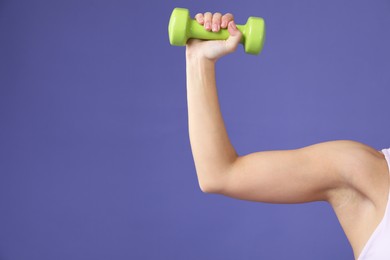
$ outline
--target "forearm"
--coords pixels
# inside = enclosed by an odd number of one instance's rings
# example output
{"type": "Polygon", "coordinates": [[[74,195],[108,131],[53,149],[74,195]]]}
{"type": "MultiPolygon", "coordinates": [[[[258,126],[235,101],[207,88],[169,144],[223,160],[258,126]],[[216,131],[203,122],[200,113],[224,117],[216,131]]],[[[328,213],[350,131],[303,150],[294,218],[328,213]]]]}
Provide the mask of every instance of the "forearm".
{"type": "Polygon", "coordinates": [[[219,184],[215,182],[223,182],[224,176],[237,157],[236,152],[229,139],[224,123],[220,109],[215,78],[215,63],[209,60],[193,57],[187,55],[186,65],[187,81],[187,96],[188,108],[189,130],[190,141],[196,169],[200,185],[203,190],[218,189],[219,184]]]}

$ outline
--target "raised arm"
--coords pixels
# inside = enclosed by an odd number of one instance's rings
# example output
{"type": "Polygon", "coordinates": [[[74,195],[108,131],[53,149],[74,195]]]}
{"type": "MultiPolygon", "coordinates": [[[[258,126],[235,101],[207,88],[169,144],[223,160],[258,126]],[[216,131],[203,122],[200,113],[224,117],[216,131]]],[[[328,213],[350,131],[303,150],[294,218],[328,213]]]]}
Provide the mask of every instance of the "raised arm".
{"type": "Polygon", "coordinates": [[[231,14],[224,15],[207,13],[197,15],[196,18],[206,29],[216,31],[227,26],[231,37],[226,41],[206,41],[192,40],[188,42],[186,52],[188,113],[190,141],[200,186],[203,192],[218,193],[241,199],[265,202],[280,203],[295,203],[322,200],[332,201],[341,204],[347,197],[343,191],[361,192],[362,196],[369,195],[372,183],[367,182],[367,172],[376,171],[378,167],[383,167],[383,155],[371,148],[360,143],[349,141],[336,141],[318,144],[295,150],[273,151],[264,151],[242,156],[237,154],[229,139],[220,110],[215,78],[215,63],[222,56],[235,50],[241,38],[241,34],[236,28],[231,14]]]}
{"type": "Polygon", "coordinates": [[[354,250],[356,259],[364,245],[382,218],[386,207],[389,189],[389,173],[387,164],[383,154],[368,146],[354,141],[339,141],[325,142],[294,150],[264,151],[238,156],[229,139],[219,107],[215,76],[215,62],[222,56],[235,50],[240,40],[241,34],[235,27],[232,14],[225,15],[206,13],[205,15],[199,14],[195,17],[206,29],[216,31],[229,25],[230,38],[225,41],[206,41],[192,40],[188,42],[186,51],[188,108],[190,141],[200,186],[203,191],[209,193],[217,193],[240,199],[274,203],[298,203],[316,201],[328,201],[332,206],[354,250]]]}
{"type": "MultiPolygon", "coordinates": [[[[241,38],[241,34],[235,27],[234,22],[230,22],[229,27],[229,32],[233,35],[226,41],[210,41],[190,40],[187,45],[186,54],[187,84],[187,94],[189,125],[189,132],[192,150],[199,181],[201,189],[206,192],[216,192],[222,184],[222,177],[227,176],[224,174],[237,158],[237,154],[231,144],[226,131],[220,110],[217,93],[215,78],[215,63],[218,58],[230,52],[234,51],[241,38]]],[[[196,17],[200,23],[204,23],[206,29],[211,30],[212,26],[210,22],[210,13],[206,13],[204,17],[198,14],[196,17]]],[[[224,23],[221,24],[221,20],[214,21],[214,26],[221,26],[226,28],[228,21],[232,21],[233,17],[229,14],[224,16],[224,23]]],[[[217,19],[222,17],[217,15],[217,19]]]]}

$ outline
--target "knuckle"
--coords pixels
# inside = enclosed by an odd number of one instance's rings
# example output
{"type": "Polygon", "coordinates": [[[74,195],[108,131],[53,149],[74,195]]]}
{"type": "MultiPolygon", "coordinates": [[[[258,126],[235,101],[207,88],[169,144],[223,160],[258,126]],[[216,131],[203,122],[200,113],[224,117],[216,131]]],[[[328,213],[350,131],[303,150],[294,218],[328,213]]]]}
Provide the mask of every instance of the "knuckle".
{"type": "Polygon", "coordinates": [[[203,21],[203,14],[199,13],[195,15],[195,19],[199,22],[203,21]]]}
{"type": "Polygon", "coordinates": [[[212,20],[215,22],[217,22],[221,20],[221,17],[220,16],[216,16],[214,15],[212,20]]]}
{"type": "Polygon", "coordinates": [[[230,13],[227,13],[223,16],[227,19],[234,19],[234,15],[230,13]]]}

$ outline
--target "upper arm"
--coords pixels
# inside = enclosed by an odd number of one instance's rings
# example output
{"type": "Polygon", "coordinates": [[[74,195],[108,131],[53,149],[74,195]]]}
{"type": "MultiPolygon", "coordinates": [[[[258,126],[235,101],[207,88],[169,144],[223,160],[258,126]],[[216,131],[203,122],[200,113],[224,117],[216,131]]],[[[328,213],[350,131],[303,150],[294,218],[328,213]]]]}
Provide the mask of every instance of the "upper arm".
{"type": "Polygon", "coordinates": [[[352,141],[332,141],[318,144],[294,150],[274,151],[259,152],[239,157],[232,165],[225,178],[224,187],[220,193],[229,196],[241,199],[274,203],[296,203],[325,200],[329,201],[333,191],[345,188],[355,189],[364,192],[370,188],[367,183],[367,176],[363,173],[373,171],[377,164],[378,152],[368,146],[352,141]]]}

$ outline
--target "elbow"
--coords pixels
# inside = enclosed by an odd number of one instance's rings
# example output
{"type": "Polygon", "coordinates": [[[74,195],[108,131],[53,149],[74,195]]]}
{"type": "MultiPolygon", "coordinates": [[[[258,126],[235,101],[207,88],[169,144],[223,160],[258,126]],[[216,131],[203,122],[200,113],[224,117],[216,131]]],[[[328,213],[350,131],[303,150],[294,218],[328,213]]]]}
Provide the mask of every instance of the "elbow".
{"type": "Polygon", "coordinates": [[[218,190],[214,185],[210,185],[210,183],[206,183],[202,181],[199,180],[199,184],[200,190],[204,193],[209,194],[213,194],[214,192],[214,194],[218,193],[217,190],[218,190]]]}
{"type": "MultiPolygon", "coordinates": [[[[198,181],[200,189],[203,193],[212,194],[221,194],[226,188],[226,176],[220,175],[221,176],[205,177],[198,177],[198,181]]],[[[197,175],[200,176],[202,175],[197,175]]]]}

